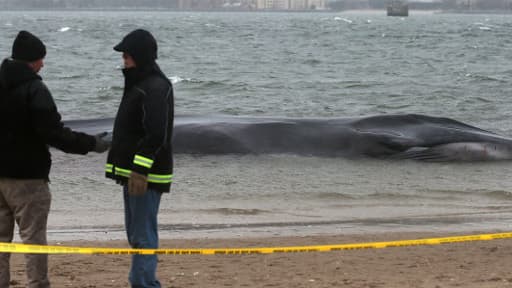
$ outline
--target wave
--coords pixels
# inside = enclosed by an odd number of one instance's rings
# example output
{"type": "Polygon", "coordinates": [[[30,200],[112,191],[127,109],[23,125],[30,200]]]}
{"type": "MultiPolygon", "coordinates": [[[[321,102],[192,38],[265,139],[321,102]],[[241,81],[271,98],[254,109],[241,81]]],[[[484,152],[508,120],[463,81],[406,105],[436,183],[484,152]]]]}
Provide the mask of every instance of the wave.
{"type": "Polygon", "coordinates": [[[169,81],[170,79],[172,84],[176,84],[182,82],[193,82],[192,78],[183,78],[179,76],[175,75],[176,76],[172,76],[168,77],[169,81]]]}
{"type": "Polygon", "coordinates": [[[423,193],[433,195],[431,194],[441,194],[443,199],[453,198],[451,199],[460,198],[465,198],[469,196],[480,196],[491,199],[496,200],[512,200],[512,191],[500,190],[475,189],[461,190],[451,190],[447,189],[445,190],[437,189],[432,190],[427,190],[423,193]]]}
{"type": "Polygon", "coordinates": [[[466,77],[474,79],[474,81],[481,82],[492,82],[507,83],[507,81],[494,77],[485,75],[473,74],[469,73],[465,75],[466,77]]]}
{"type": "Polygon", "coordinates": [[[388,192],[390,193],[374,193],[360,197],[362,198],[374,200],[396,200],[400,201],[411,200],[430,199],[434,197],[431,197],[427,194],[418,194],[414,195],[408,194],[398,193],[394,193],[388,192]]]}
{"type": "Polygon", "coordinates": [[[327,192],[323,193],[315,194],[313,198],[328,200],[354,200],[356,197],[347,194],[335,192],[327,192]]]}
{"type": "Polygon", "coordinates": [[[359,81],[340,81],[339,84],[343,86],[343,88],[349,89],[350,88],[369,88],[377,86],[381,86],[384,84],[379,82],[373,81],[367,81],[363,82],[359,81]]]}
{"type": "Polygon", "coordinates": [[[263,214],[268,212],[268,211],[257,209],[249,209],[229,208],[217,208],[213,209],[204,209],[200,211],[207,213],[208,214],[219,214],[227,216],[230,215],[258,215],[263,214]]]}
{"type": "Polygon", "coordinates": [[[122,91],[125,89],[121,86],[109,86],[107,87],[101,87],[97,90],[100,91],[122,91]]]}
{"type": "Polygon", "coordinates": [[[84,78],[84,75],[62,75],[64,76],[59,76],[58,79],[63,80],[65,80],[80,79],[84,78]]]}
{"type": "MultiPolygon", "coordinates": [[[[273,228],[296,227],[332,226],[345,225],[370,226],[404,225],[411,226],[426,226],[442,224],[482,223],[492,218],[500,217],[500,212],[485,212],[483,213],[466,213],[434,214],[415,216],[406,218],[402,217],[379,217],[359,218],[344,220],[295,221],[283,221],[240,223],[204,223],[200,224],[194,223],[166,224],[159,224],[159,231],[190,231],[213,230],[232,230],[238,228],[273,228]]],[[[124,231],[124,225],[91,225],[89,226],[71,226],[49,227],[49,234],[68,233],[75,233],[86,234],[92,232],[109,232],[124,231]]]]}
{"type": "Polygon", "coordinates": [[[335,18],[334,16],[334,21],[342,21],[349,24],[351,24],[355,21],[345,18],[336,16],[335,18]]]}
{"type": "Polygon", "coordinates": [[[496,191],[484,191],[482,194],[490,198],[498,200],[505,200],[512,201],[512,192],[510,191],[498,190],[496,191]]]}

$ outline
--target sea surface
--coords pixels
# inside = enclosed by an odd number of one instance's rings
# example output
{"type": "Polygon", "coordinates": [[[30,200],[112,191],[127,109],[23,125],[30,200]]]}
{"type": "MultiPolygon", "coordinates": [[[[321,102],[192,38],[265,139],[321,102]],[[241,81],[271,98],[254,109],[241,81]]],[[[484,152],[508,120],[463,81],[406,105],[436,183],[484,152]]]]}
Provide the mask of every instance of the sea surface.
{"type": "MultiPolygon", "coordinates": [[[[333,13],[230,13],[105,11],[77,12],[0,11],[0,54],[2,58],[10,56],[11,43],[19,30],[30,30],[46,43],[48,52],[42,74],[65,120],[115,116],[122,92],[121,55],[111,49],[125,34],[136,28],[149,29],[159,42],[159,64],[175,85],[176,114],[311,117],[347,117],[415,113],[451,118],[507,136],[512,135],[512,15],[475,15],[418,13],[412,10],[408,18],[386,17],[384,11],[333,13]]],[[[309,157],[288,155],[208,156],[175,155],[175,178],[171,193],[163,196],[159,218],[162,238],[304,235],[414,231],[458,232],[512,230],[512,162],[445,163],[309,157]]],[[[124,239],[122,189],[102,176],[106,155],[91,154],[86,156],[67,155],[54,150],[51,187],[53,200],[49,224],[49,240],[78,239],[124,239]]]]}

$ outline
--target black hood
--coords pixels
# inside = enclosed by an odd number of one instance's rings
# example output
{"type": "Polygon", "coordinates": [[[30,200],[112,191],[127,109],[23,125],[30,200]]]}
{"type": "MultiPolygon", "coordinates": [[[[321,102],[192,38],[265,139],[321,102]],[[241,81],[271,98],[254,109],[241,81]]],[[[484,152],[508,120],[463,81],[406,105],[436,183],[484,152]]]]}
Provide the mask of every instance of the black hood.
{"type": "Polygon", "coordinates": [[[31,68],[27,63],[9,59],[5,59],[2,63],[0,67],[0,85],[9,90],[17,87],[27,82],[37,79],[41,79],[41,77],[36,73],[31,68]]]}
{"type": "Polygon", "coordinates": [[[138,67],[152,66],[157,58],[157,43],[155,39],[151,33],[142,29],[138,29],[131,32],[124,37],[121,42],[114,47],[115,51],[128,53],[133,59],[138,67]]]}

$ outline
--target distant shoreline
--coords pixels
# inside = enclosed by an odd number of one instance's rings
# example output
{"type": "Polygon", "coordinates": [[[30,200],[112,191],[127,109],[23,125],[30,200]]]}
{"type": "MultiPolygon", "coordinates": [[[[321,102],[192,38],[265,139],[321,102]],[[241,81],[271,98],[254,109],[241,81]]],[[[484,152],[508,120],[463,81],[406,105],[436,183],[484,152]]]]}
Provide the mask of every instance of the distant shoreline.
{"type": "Polygon", "coordinates": [[[512,14],[512,10],[440,10],[440,13],[449,14],[502,14],[506,15],[508,14],[512,14]]]}
{"type": "MultiPolygon", "coordinates": [[[[253,12],[262,13],[381,13],[386,14],[386,9],[360,9],[338,10],[327,9],[317,10],[273,10],[229,9],[180,9],[162,8],[154,7],[156,8],[146,7],[142,8],[132,7],[121,8],[117,7],[106,7],[84,8],[39,8],[35,9],[11,8],[0,8],[0,12],[38,12],[55,11],[70,12],[74,11],[79,12],[96,12],[100,11],[111,12],[202,12],[204,13],[209,12],[218,13],[245,12],[249,13],[253,12]]],[[[452,10],[430,9],[409,9],[410,13],[425,14],[481,14],[504,15],[512,14],[512,10],[452,10]]]]}

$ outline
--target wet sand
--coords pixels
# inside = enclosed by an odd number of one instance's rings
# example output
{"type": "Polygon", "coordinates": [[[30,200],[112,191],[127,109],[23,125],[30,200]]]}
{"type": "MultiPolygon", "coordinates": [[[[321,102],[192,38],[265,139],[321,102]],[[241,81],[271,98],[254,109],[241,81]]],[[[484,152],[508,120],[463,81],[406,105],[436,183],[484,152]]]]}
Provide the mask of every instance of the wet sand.
{"type": "MultiPolygon", "coordinates": [[[[454,243],[440,245],[400,247],[378,249],[348,250],[333,252],[287,253],[260,255],[160,255],[158,275],[163,287],[380,287],[484,287],[512,287],[512,239],[497,240],[454,243]]],[[[50,275],[53,287],[129,287],[127,277],[130,264],[130,256],[120,255],[50,255],[50,275]]],[[[402,240],[474,234],[480,233],[459,233],[447,234],[406,232],[352,235],[331,235],[327,236],[209,239],[161,240],[161,248],[202,248],[255,247],[336,244],[402,240]]],[[[12,256],[11,271],[13,287],[25,287],[24,256],[17,254],[12,256]]],[[[127,247],[126,241],[95,242],[91,241],[72,241],[58,244],[77,246],[127,247]]],[[[505,232],[507,231],[487,231],[483,233],[505,232]]]]}

